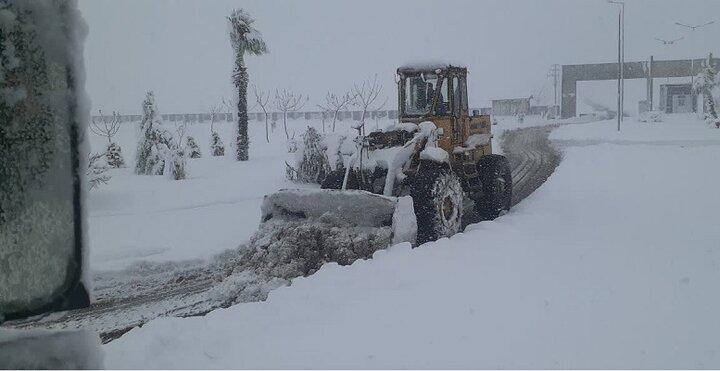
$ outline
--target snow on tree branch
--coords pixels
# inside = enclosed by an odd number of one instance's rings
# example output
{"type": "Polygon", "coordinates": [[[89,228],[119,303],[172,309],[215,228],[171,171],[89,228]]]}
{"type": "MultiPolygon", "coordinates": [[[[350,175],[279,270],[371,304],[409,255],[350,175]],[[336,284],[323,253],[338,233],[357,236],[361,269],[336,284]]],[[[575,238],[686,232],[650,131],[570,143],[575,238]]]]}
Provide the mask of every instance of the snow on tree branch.
{"type": "Polygon", "coordinates": [[[333,114],[332,130],[334,133],[335,129],[336,123],[339,113],[347,108],[353,101],[355,97],[350,92],[346,92],[342,95],[338,95],[332,92],[328,92],[325,98],[325,103],[317,106],[324,111],[329,112],[333,114]]]}
{"type": "Polygon", "coordinates": [[[259,31],[252,26],[255,21],[251,16],[242,9],[235,9],[228,18],[230,30],[229,33],[233,48],[241,55],[245,53],[256,55],[261,55],[270,52],[259,31]]]}
{"type": "Polygon", "coordinates": [[[295,112],[303,108],[308,101],[309,97],[302,94],[298,94],[288,89],[278,90],[276,88],[275,95],[275,103],[277,108],[283,115],[283,122],[286,138],[290,139],[287,127],[287,116],[288,112],[295,112]]]}
{"type": "Polygon", "coordinates": [[[377,73],[373,77],[363,81],[361,85],[355,84],[352,89],[353,99],[353,104],[362,109],[362,114],[360,123],[364,135],[365,130],[365,121],[367,113],[372,105],[375,103],[382,91],[382,85],[378,82],[377,73]]]}
{"type": "Polygon", "coordinates": [[[112,138],[118,131],[120,127],[120,114],[114,111],[111,116],[104,116],[102,110],[98,110],[98,118],[92,118],[90,128],[91,132],[99,136],[108,138],[108,145],[112,144],[112,138]]]}

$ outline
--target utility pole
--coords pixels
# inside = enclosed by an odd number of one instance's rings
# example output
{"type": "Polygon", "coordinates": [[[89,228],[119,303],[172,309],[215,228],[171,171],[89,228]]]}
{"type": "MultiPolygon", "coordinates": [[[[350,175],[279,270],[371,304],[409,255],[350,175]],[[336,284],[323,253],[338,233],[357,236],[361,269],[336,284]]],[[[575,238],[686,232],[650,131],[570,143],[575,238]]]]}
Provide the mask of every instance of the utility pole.
{"type": "Polygon", "coordinates": [[[548,77],[552,77],[553,79],[554,93],[554,97],[553,116],[556,121],[559,114],[559,110],[557,98],[557,90],[558,80],[560,73],[560,69],[558,64],[552,64],[550,70],[548,73],[548,77]]]}
{"type": "Polygon", "coordinates": [[[621,120],[623,122],[624,102],[624,7],[625,3],[623,1],[611,0],[607,0],[608,3],[620,5],[618,16],[618,95],[617,130],[620,131],[621,120]]]}
{"type": "Polygon", "coordinates": [[[620,131],[621,121],[622,121],[621,117],[623,116],[622,109],[622,71],[621,46],[621,16],[622,15],[618,14],[618,87],[617,118],[617,128],[618,132],[620,131]]]}

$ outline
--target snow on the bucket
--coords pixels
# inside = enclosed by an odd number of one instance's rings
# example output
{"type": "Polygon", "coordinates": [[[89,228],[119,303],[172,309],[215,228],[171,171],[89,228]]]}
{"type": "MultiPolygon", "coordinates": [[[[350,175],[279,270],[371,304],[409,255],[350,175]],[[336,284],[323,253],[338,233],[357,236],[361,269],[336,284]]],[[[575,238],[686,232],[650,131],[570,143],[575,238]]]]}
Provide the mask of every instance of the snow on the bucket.
{"type": "Polygon", "coordinates": [[[281,190],[266,196],[262,205],[262,220],[266,221],[272,218],[298,219],[311,218],[319,218],[327,213],[332,213],[338,218],[355,225],[369,227],[376,227],[387,225],[392,218],[397,200],[396,198],[382,196],[365,191],[357,190],[309,189],[296,189],[292,190],[281,190]]]}

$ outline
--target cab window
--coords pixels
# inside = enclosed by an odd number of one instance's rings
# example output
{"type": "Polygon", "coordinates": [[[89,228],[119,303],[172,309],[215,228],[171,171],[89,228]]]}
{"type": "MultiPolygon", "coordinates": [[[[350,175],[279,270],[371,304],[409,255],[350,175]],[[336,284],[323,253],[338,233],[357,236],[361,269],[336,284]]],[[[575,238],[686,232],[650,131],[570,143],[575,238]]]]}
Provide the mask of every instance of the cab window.
{"type": "Polygon", "coordinates": [[[448,79],[446,78],[442,78],[440,88],[440,94],[438,94],[438,100],[436,108],[436,114],[440,116],[448,115],[450,108],[450,99],[448,79]]]}

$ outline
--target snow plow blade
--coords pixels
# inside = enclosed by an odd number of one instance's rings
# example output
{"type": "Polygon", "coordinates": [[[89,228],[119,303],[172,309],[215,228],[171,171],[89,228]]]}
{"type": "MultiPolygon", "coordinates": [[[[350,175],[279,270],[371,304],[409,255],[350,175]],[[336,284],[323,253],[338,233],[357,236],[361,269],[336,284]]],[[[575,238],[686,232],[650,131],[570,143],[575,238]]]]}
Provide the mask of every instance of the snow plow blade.
{"type": "Polygon", "coordinates": [[[392,244],[403,242],[409,242],[414,245],[417,231],[417,225],[411,197],[388,197],[360,190],[300,189],[290,190],[286,189],[265,196],[261,209],[262,215],[262,223],[277,223],[301,221],[305,219],[320,220],[332,220],[339,221],[351,228],[389,228],[392,234],[392,244]]]}

